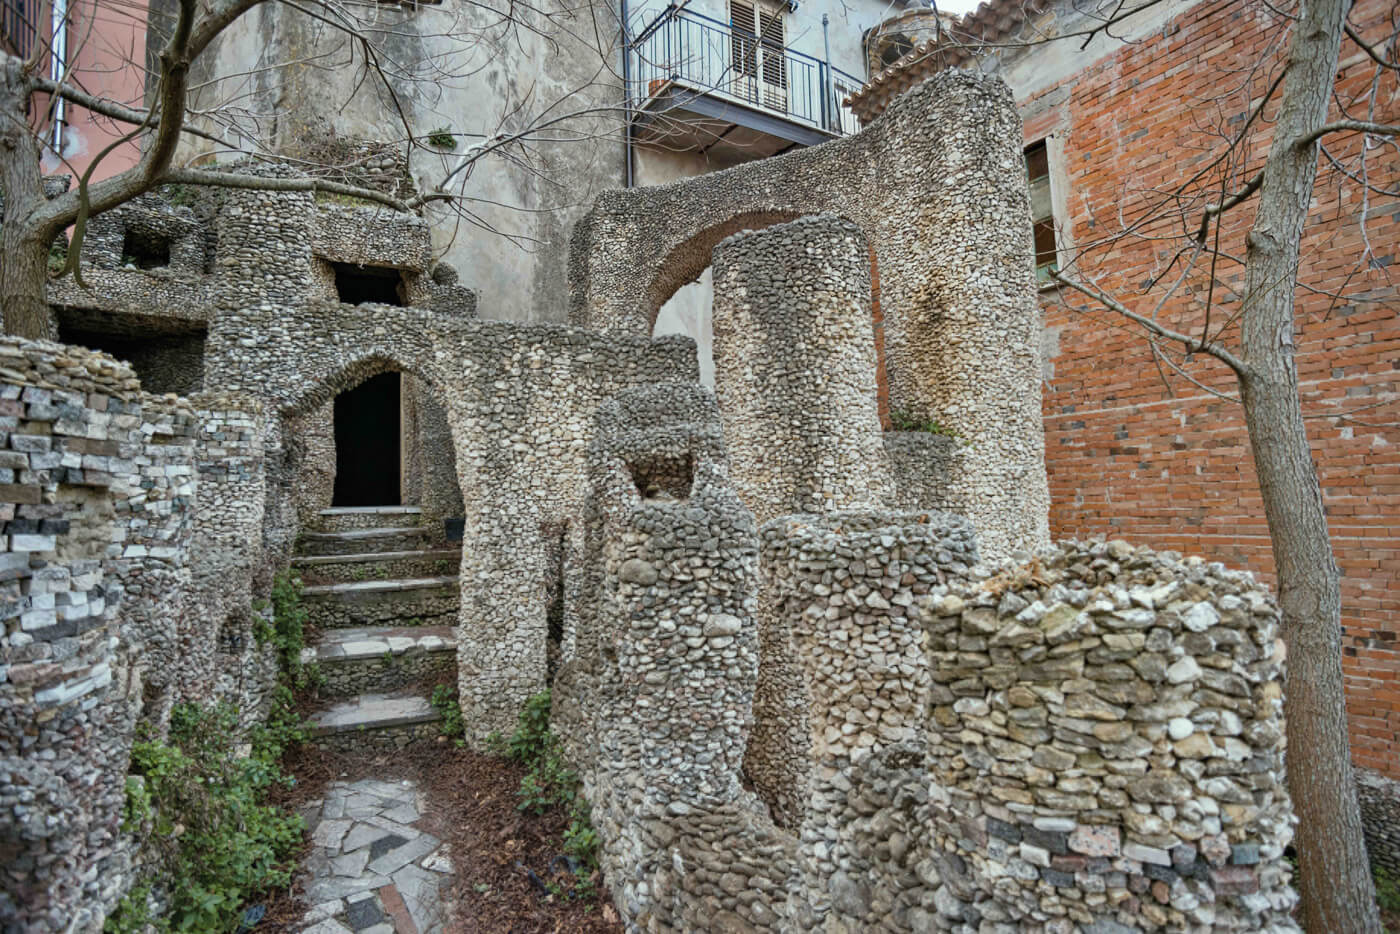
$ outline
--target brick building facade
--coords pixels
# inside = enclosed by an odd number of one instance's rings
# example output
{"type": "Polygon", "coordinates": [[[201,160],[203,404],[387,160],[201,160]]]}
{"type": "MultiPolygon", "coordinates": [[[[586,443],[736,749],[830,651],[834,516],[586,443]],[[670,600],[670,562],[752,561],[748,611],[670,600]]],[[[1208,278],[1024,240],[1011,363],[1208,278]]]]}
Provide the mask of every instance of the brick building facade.
{"type": "MultiPolygon", "coordinates": [[[[1262,4],[1232,0],[1160,4],[1114,29],[1122,39],[1074,38],[1016,48],[1016,40],[1089,31],[1095,24],[1052,1],[1028,18],[1021,2],[993,0],[874,79],[852,103],[864,121],[872,120],[890,98],[931,72],[947,66],[998,68],[1014,88],[1024,121],[1026,146],[1046,142],[1058,264],[1146,315],[1181,273],[1183,262],[1168,266],[1183,230],[1194,231],[1205,200],[1219,200],[1221,166],[1210,167],[1228,135],[1239,132],[1278,75],[1288,30],[1279,16],[1262,4]],[[1193,204],[1175,219],[1142,226],[1152,205],[1203,170],[1200,180],[1185,186],[1193,204]]],[[[1299,379],[1343,588],[1344,661],[1354,764],[1400,779],[1400,326],[1396,244],[1400,244],[1400,202],[1363,189],[1323,160],[1303,244],[1296,312],[1299,379]]],[[[1041,292],[1045,320],[1043,404],[1053,537],[1105,535],[1196,553],[1273,578],[1270,544],[1241,407],[1214,394],[1237,391],[1228,368],[1201,354],[1175,371],[1128,320],[1050,285],[1041,292]]],[[[1238,315],[1243,266],[1222,256],[1212,270],[1206,253],[1159,311],[1163,324],[1199,334],[1208,298],[1215,326],[1238,315]]],[[[1351,40],[1343,40],[1334,107],[1360,104],[1376,82],[1376,121],[1400,119],[1396,74],[1381,69],[1351,40]]],[[[1390,2],[1358,0],[1349,20],[1371,43],[1385,41],[1395,28],[1390,2]]],[[[1266,106],[1225,186],[1234,191],[1263,163],[1272,109],[1266,106]]],[[[1400,188],[1400,159],[1394,146],[1373,140],[1366,159],[1367,178],[1379,188],[1400,188]]],[[[1219,251],[1241,258],[1255,206],[1247,202],[1222,226],[1219,251]]],[[[1328,151],[1355,175],[1363,137],[1329,138],[1328,151]]],[[[1237,346],[1238,327],[1225,330],[1222,341],[1237,346]]]]}

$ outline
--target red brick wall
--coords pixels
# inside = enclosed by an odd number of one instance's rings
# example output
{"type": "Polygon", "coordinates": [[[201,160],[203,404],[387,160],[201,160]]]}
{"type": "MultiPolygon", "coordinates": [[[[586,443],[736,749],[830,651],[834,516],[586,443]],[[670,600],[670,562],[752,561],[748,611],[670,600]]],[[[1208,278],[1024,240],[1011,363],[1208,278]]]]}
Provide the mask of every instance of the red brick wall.
{"type": "MultiPolygon", "coordinates": [[[[1299,289],[1297,347],[1305,412],[1314,416],[1380,402],[1348,422],[1323,416],[1308,421],[1343,584],[1346,669],[1354,762],[1400,777],[1400,423],[1400,202],[1373,195],[1368,233],[1381,268],[1360,267],[1359,186],[1324,172],[1319,178],[1305,239],[1300,279],[1316,289],[1346,291],[1341,301],[1299,289]]],[[[1052,499],[1051,526],[1054,537],[1102,534],[1206,556],[1255,571],[1272,583],[1269,538],[1240,409],[1169,372],[1164,383],[1146,341],[1124,320],[1068,295],[1043,294],[1052,370],[1044,388],[1046,452],[1052,499]]],[[[1273,75],[1245,73],[1281,30],[1251,2],[1203,3],[1153,37],[1093,65],[1070,81],[1069,99],[1046,109],[1044,97],[1022,102],[1029,143],[1051,131],[1064,140],[1070,235],[1080,248],[1094,243],[1144,212],[1144,188],[1173,189],[1222,148],[1207,129],[1219,121],[1234,131],[1273,75]],[[1217,104],[1222,89],[1247,83],[1250,89],[1217,104]]],[[[1098,244],[1087,250],[1084,267],[1104,287],[1138,312],[1149,313],[1163,290],[1144,291],[1144,281],[1160,271],[1172,243],[1137,239],[1098,244]]],[[[1159,315],[1166,325],[1199,331],[1210,276],[1200,265],[1159,315]]],[[[1353,43],[1344,42],[1339,87],[1344,100],[1365,92],[1375,71],[1353,43]]],[[[1241,266],[1224,261],[1217,267],[1212,317],[1217,324],[1240,311],[1229,288],[1242,282],[1241,266]]],[[[1253,203],[1236,212],[1221,232],[1221,249],[1242,257],[1253,203]]],[[[1199,356],[1186,369],[1208,388],[1234,393],[1232,373],[1199,356]]],[[[1371,151],[1373,181],[1400,187],[1400,159],[1393,149],[1371,151]]],[[[1376,37],[1389,5],[1387,0],[1360,0],[1351,18],[1376,37]]],[[[1383,80],[1380,119],[1400,120],[1400,95],[1393,74],[1383,80]]],[[[1333,140],[1345,158],[1357,156],[1360,138],[1333,140]]],[[[1246,173],[1260,164],[1268,136],[1256,143],[1246,173]]],[[[1147,234],[1176,232],[1157,224],[1147,234]]]]}

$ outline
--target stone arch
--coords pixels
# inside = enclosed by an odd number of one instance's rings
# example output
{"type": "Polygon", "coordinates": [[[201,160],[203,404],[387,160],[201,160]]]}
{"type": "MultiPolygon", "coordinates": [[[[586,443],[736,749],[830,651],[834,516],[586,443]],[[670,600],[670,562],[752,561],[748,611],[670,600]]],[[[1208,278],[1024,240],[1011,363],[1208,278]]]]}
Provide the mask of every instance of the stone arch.
{"type": "Polygon", "coordinates": [[[415,418],[403,424],[405,464],[415,473],[411,483],[402,477],[404,502],[421,506],[423,525],[441,536],[444,520],[462,516],[462,494],[456,459],[462,443],[452,430],[453,393],[446,391],[442,373],[430,364],[430,354],[411,356],[378,348],[362,355],[334,361],[334,365],[303,373],[304,381],[295,394],[283,398],[276,410],[284,425],[295,429],[283,431],[284,467],[283,485],[291,490],[291,500],[297,504],[297,525],[305,525],[319,510],[330,505],[335,479],[335,441],[331,411],[335,397],[385,373],[397,372],[405,378],[401,389],[405,406],[417,414],[415,418]],[[329,452],[330,464],[322,463],[329,452]]]}
{"type": "Polygon", "coordinates": [[[827,213],[854,221],[877,253],[889,405],[921,420],[930,418],[969,441],[951,455],[940,502],[972,519],[986,556],[995,559],[1048,542],[1048,492],[1044,469],[1038,354],[1039,328],[1019,118],[1009,88],[997,77],[951,70],[934,76],[898,98],[863,131],[828,143],[666,185],[604,192],[575,227],[570,252],[570,323],[631,334],[650,334],[654,311],[668,286],[677,285],[700,269],[692,251],[708,238],[699,236],[745,214],[800,216],[827,213]]]}
{"type": "MultiPolygon", "coordinates": [[[[648,332],[656,336],[659,313],[681,289],[698,281],[712,264],[712,253],[718,244],[737,233],[748,230],[755,231],[791,222],[818,212],[800,211],[790,207],[739,211],[723,221],[704,227],[672,246],[669,252],[659,260],[646,294],[646,307],[649,312],[648,332]]],[[[887,381],[882,320],[879,313],[877,249],[874,240],[859,222],[846,215],[823,212],[860,229],[869,245],[873,309],[872,330],[876,351],[876,380],[882,399],[882,416],[887,416],[887,381]]],[[[702,324],[696,343],[713,339],[711,322],[708,335],[702,324]]],[[[699,347],[702,373],[706,371],[705,351],[699,347]]],[[[670,329],[664,333],[677,333],[670,329]]]]}
{"type": "Polygon", "coordinates": [[[290,399],[278,407],[279,417],[303,416],[331,402],[340,393],[356,387],[372,377],[389,372],[400,372],[422,380],[441,396],[441,378],[433,369],[413,363],[406,363],[396,355],[383,352],[374,352],[341,364],[333,370],[314,376],[313,381],[290,399]]]}
{"type": "Polygon", "coordinates": [[[679,288],[695,280],[711,262],[711,252],[716,245],[729,236],[746,229],[760,229],[797,219],[802,212],[786,208],[771,208],[759,210],[747,210],[736,213],[720,223],[712,224],[694,232],[687,238],[674,243],[670,249],[658,262],[650,283],[645,292],[645,302],[648,313],[648,334],[655,325],[659,310],[679,288]]]}

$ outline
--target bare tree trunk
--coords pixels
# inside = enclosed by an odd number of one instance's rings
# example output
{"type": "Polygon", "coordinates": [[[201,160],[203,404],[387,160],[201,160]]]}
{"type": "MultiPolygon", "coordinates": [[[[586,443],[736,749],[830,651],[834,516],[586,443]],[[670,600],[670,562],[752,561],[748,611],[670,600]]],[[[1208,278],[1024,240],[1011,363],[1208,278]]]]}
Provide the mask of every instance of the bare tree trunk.
{"type": "Polygon", "coordinates": [[[1340,574],[1333,556],[1319,483],[1302,416],[1295,361],[1293,300],[1302,233],[1312,197],[1319,147],[1307,139],[1325,123],[1348,0],[1302,0],[1290,48],[1286,83],[1262,182],[1258,213],[1248,238],[1242,343],[1247,370],[1241,377],[1242,399],[1275,558],[1288,659],[1285,701],[1288,784],[1299,823],[1296,840],[1305,926],[1310,932],[1379,932],[1381,927],[1363,838],[1350,760],[1341,657],[1340,574]]]}
{"type": "Polygon", "coordinates": [[[32,90],[29,76],[20,60],[6,55],[0,65],[0,191],[4,198],[4,216],[0,223],[0,309],[5,333],[33,339],[53,338],[51,316],[46,298],[47,259],[50,239],[28,222],[31,212],[44,198],[38,146],[25,112],[32,90]]]}

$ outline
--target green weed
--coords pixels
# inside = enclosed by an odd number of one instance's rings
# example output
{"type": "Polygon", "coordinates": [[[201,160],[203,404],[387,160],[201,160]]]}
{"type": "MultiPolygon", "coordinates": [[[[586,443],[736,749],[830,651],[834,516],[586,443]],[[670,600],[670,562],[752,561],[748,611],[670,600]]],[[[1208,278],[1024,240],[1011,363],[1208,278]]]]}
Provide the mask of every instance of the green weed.
{"type": "Polygon", "coordinates": [[[903,410],[890,410],[890,420],[894,429],[901,431],[918,431],[945,436],[956,439],[961,439],[962,435],[952,428],[944,425],[932,418],[921,418],[903,410]]]}
{"type": "Polygon", "coordinates": [[[289,885],[294,867],[292,858],[305,830],[302,819],[263,802],[272,784],[292,782],[277,765],[285,746],[306,736],[286,692],[275,698],[273,715],[252,733],[253,755],[241,759],[233,752],[238,723],[237,709],[227,705],[179,704],[172,713],[169,740],[161,741],[142,726],[132,750],[123,828],[137,835],[140,847],[155,856],[159,877],[169,881],[168,911],[158,919],[148,917],[148,885],[133,889],[109,918],[104,930],[118,934],[143,930],[149,923],[159,932],[231,932],[238,928],[242,907],[258,893],[289,885]]]}

